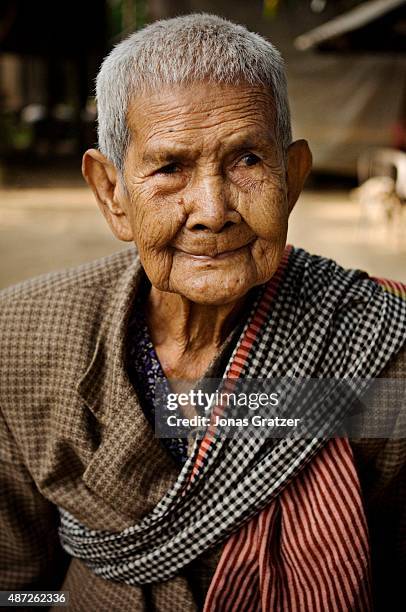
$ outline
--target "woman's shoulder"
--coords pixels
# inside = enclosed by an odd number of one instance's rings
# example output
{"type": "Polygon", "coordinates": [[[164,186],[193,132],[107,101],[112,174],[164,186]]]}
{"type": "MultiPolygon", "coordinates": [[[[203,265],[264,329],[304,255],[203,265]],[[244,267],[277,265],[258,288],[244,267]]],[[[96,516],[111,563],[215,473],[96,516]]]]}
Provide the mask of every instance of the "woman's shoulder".
{"type": "Polygon", "coordinates": [[[98,315],[104,303],[108,302],[115,289],[129,269],[137,266],[137,254],[135,249],[126,249],[108,257],[89,262],[76,267],[49,273],[24,281],[0,291],[0,350],[9,337],[14,346],[33,332],[37,337],[40,332],[42,340],[49,334],[54,337],[57,333],[64,334],[64,323],[71,324],[75,318],[89,324],[88,319],[98,315]]]}
{"type": "Polygon", "coordinates": [[[78,266],[55,271],[37,276],[0,290],[0,309],[12,302],[16,305],[20,301],[26,302],[53,294],[69,293],[80,288],[102,287],[113,284],[118,276],[132,264],[137,256],[136,247],[131,247],[108,256],[84,263],[78,266]]]}
{"type": "Polygon", "coordinates": [[[133,277],[139,266],[135,249],[127,249],[111,256],[88,263],[78,267],[44,275],[0,291],[0,378],[4,384],[0,384],[0,403],[4,402],[4,397],[21,393],[29,386],[36,385],[54,372],[58,372],[58,377],[69,371],[72,376],[76,375],[76,370],[83,366],[83,361],[92,352],[101,327],[104,314],[111,309],[117,296],[128,286],[127,277],[133,277]]]}

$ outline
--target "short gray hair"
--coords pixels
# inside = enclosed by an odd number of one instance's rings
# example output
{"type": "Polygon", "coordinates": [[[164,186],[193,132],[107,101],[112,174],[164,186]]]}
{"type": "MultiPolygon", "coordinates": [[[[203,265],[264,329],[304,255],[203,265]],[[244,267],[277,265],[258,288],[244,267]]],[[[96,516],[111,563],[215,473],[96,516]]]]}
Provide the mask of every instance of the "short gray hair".
{"type": "Polygon", "coordinates": [[[127,111],[132,98],[136,95],[148,91],[158,91],[163,86],[173,84],[190,84],[205,80],[213,83],[262,85],[268,87],[272,93],[276,114],[276,137],[279,145],[285,152],[292,139],[286,79],[283,60],[277,49],[260,35],[250,32],[244,27],[214,15],[204,14],[192,14],[171,19],[158,21],[132,34],[116,46],[105,59],[97,76],[98,138],[100,151],[122,172],[130,135],[127,123],[127,111]]]}

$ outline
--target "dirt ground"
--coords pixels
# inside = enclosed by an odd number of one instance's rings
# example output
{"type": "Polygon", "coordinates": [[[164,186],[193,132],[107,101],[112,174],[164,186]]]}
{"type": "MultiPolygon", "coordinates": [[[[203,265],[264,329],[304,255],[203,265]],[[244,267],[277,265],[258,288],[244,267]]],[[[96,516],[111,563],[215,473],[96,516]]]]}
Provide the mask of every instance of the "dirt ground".
{"type": "MultiPolygon", "coordinates": [[[[0,188],[0,287],[5,287],[38,274],[76,265],[109,254],[126,247],[112,236],[88,189],[78,183],[68,188],[58,184],[50,187],[0,188]]],[[[403,220],[403,227],[386,227],[384,223],[361,222],[357,204],[351,201],[347,191],[309,191],[303,193],[292,215],[289,233],[289,242],[315,253],[333,258],[344,266],[361,268],[376,276],[383,276],[406,282],[406,219],[403,220]]]]}

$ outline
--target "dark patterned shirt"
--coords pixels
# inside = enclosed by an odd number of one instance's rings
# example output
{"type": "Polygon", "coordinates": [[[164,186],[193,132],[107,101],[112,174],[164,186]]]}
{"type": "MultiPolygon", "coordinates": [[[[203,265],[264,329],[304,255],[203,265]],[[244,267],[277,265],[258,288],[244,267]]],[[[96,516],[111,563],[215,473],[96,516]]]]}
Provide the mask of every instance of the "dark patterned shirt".
{"type": "MultiPolygon", "coordinates": [[[[168,387],[167,391],[170,392],[169,386],[151,339],[147,323],[142,306],[143,302],[146,297],[146,290],[142,290],[134,305],[128,331],[129,336],[128,355],[129,361],[128,365],[129,375],[137,393],[143,411],[148,421],[153,428],[155,427],[155,395],[156,383],[161,382],[168,387]]],[[[188,440],[183,438],[161,438],[161,443],[165,446],[177,463],[183,465],[188,457],[188,440]]]]}
{"type": "MultiPolygon", "coordinates": [[[[158,382],[166,386],[166,393],[170,392],[169,385],[152,342],[143,308],[150,288],[149,282],[145,279],[144,283],[133,306],[128,328],[128,359],[127,370],[131,381],[138,396],[140,404],[145,416],[153,429],[155,429],[155,390],[158,382]]],[[[221,378],[233,350],[244,326],[248,313],[253,301],[259,295],[258,287],[250,291],[241,315],[240,321],[224,342],[218,354],[206,372],[204,376],[221,378]]],[[[183,465],[188,457],[188,439],[182,438],[160,438],[161,442],[179,465],[183,465]]]]}

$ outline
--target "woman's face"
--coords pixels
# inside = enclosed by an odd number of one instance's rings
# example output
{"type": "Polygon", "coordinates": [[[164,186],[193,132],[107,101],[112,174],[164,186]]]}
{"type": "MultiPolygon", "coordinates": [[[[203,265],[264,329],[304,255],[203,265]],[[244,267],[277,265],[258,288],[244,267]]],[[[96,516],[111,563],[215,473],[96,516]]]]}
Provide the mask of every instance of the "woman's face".
{"type": "Polygon", "coordinates": [[[194,302],[209,304],[223,304],[240,298],[252,287],[270,279],[276,270],[285,247],[289,213],[294,203],[289,196],[289,171],[275,137],[273,105],[269,94],[261,87],[202,84],[192,86],[173,86],[158,93],[136,97],[129,110],[128,117],[131,139],[125,162],[124,177],[126,188],[119,191],[118,195],[144,268],[152,284],[159,290],[178,293],[194,302]]]}

